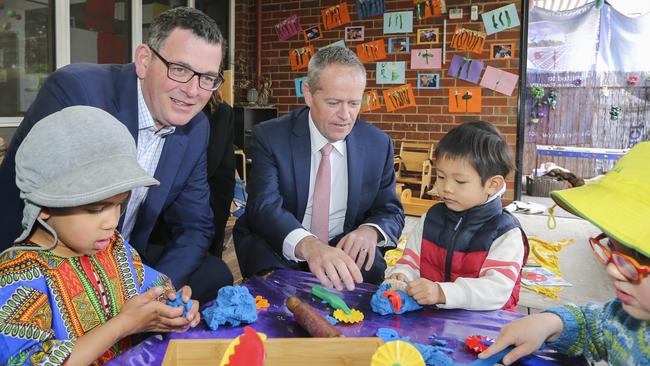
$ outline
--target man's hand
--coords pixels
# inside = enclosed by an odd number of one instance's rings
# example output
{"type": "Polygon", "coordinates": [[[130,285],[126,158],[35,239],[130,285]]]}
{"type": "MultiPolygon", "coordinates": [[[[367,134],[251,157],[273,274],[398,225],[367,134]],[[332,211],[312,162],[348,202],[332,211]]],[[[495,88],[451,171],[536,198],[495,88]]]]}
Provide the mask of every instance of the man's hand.
{"type": "Polygon", "coordinates": [[[445,296],[439,284],[424,278],[419,278],[408,283],[407,288],[407,294],[413,297],[419,305],[427,305],[444,304],[446,300],[445,296]]]}
{"type": "Polygon", "coordinates": [[[364,261],[366,263],[365,270],[367,271],[371,269],[375,258],[377,240],[379,235],[376,229],[371,226],[365,225],[357,228],[346,235],[339,241],[336,247],[341,249],[351,258],[356,261],[357,268],[363,268],[364,261]]]}
{"type": "Polygon", "coordinates": [[[187,330],[191,322],[186,318],[181,316],[183,312],[183,307],[174,308],[158,301],[158,297],[163,293],[162,287],[155,287],[142,294],[129,299],[122,307],[119,314],[113,319],[121,324],[120,339],[126,336],[137,333],[146,332],[181,332],[187,330]]]}
{"type": "Polygon", "coordinates": [[[504,365],[509,365],[522,357],[537,351],[545,341],[552,341],[558,338],[563,330],[563,323],[560,317],[551,313],[542,313],[531,315],[514,321],[502,328],[498,337],[494,343],[486,350],[477,356],[481,359],[485,359],[499,352],[512,344],[515,348],[507,354],[503,359],[504,365]]]}
{"type": "Polygon", "coordinates": [[[363,279],[360,270],[351,258],[339,248],[332,247],[313,236],[309,236],[302,239],[297,245],[295,251],[298,258],[305,259],[308,263],[310,270],[320,281],[325,286],[330,288],[334,287],[339,291],[343,289],[343,284],[350,291],[354,290],[356,283],[362,283],[363,279]]]}

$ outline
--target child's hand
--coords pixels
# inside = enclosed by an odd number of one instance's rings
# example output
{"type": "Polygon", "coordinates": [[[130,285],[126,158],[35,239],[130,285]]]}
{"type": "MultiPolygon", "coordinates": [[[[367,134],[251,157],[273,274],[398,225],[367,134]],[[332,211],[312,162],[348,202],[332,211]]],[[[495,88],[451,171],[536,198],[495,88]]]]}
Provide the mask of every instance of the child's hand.
{"type": "MultiPolygon", "coordinates": [[[[113,319],[121,324],[120,338],[133,334],[145,332],[179,332],[187,330],[190,325],[190,321],[186,318],[181,316],[183,312],[183,307],[174,308],[157,300],[163,292],[162,287],[153,287],[143,294],[134,297],[128,300],[123,306],[120,313],[113,319]]],[[[197,311],[193,306],[192,310],[197,311]]]]}
{"type": "Polygon", "coordinates": [[[406,277],[405,275],[400,273],[395,273],[397,274],[393,274],[387,279],[392,279],[400,281],[406,282],[406,277]]]}
{"type": "Polygon", "coordinates": [[[413,297],[419,305],[427,305],[444,304],[446,301],[445,295],[440,287],[437,283],[424,278],[419,278],[408,283],[407,288],[407,294],[413,297]]]}
{"type": "Polygon", "coordinates": [[[514,344],[514,349],[503,358],[503,364],[508,365],[522,357],[532,353],[539,349],[545,341],[552,341],[558,338],[563,329],[563,324],[561,319],[554,314],[548,313],[541,313],[532,315],[516,320],[505,326],[501,330],[499,336],[492,346],[478,355],[479,359],[485,359],[499,352],[509,346],[514,344]]]}
{"type": "MultiPolygon", "coordinates": [[[[192,292],[190,287],[186,285],[181,288],[182,295],[181,300],[183,303],[187,303],[189,300],[192,304],[191,309],[187,312],[186,317],[189,322],[190,320],[189,327],[191,328],[195,327],[200,321],[199,305],[198,301],[190,299],[192,292]]],[[[172,290],[168,290],[165,294],[166,298],[173,301],[176,297],[176,293],[172,290]]]]}

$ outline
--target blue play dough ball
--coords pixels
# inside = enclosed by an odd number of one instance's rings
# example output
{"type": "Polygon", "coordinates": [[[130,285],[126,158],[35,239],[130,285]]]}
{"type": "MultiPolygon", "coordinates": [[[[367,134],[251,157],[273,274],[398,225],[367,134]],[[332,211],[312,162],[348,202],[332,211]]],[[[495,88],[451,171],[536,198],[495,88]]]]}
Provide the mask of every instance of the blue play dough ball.
{"type": "Polygon", "coordinates": [[[182,300],[182,290],[178,290],[176,294],[176,296],[175,300],[166,300],[166,304],[173,307],[184,307],[184,309],[183,313],[180,317],[185,317],[192,307],[192,301],[190,300],[186,303],[185,304],[182,300]]]}
{"type": "Polygon", "coordinates": [[[242,323],[254,323],[257,319],[257,312],[254,298],[246,287],[242,286],[225,286],[218,291],[217,298],[213,305],[204,309],[201,313],[205,322],[213,330],[217,330],[219,326],[228,323],[233,326],[238,326],[242,323]]]}
{"type": "Polygon", "coordinates": [[[371,307],[373,311],[382,315],[395,314],[402,314],[406,312],[422,309],[422,306],[417,303],[413,298],[401,290],[396,290],[402,298],[402,306],[399,312],[395,312],[389,299],[383,296],[384,291],[391,289],[389,284],[381,284],[371,299],[371,307]]]}

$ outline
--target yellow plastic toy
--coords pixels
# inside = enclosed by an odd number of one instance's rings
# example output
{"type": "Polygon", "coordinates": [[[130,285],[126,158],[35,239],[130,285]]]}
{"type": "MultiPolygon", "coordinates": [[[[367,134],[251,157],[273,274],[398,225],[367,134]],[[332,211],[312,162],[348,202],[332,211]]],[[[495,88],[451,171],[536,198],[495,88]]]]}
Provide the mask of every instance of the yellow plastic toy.
{"type": "Polygon", "coordinates": [[[413,346],[406,342],[397,340],[399,341],[392,341],[384,344],[377,349],[373,355],[371,363],[371,366],[426,366],[423,358],[419,351],[413,346]]]}

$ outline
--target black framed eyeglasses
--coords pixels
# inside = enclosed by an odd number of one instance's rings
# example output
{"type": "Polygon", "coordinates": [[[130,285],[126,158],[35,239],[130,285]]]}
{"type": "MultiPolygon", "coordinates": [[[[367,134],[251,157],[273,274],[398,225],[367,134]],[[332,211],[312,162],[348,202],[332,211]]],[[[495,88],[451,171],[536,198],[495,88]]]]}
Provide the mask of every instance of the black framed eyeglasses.
{"type": "Polygon", "coordinates": [[[153,48],[149,47],[154,54],[166,65],[168,78],[177,82],[186,83],[190,81],[195,75],[198,76],[199,83],[199,87],[205,90],[213,91],[218,89],[224,83],[224,78],[222,74],[214,75],[197,72],[183,65],[168,61],[153,48]]]}

